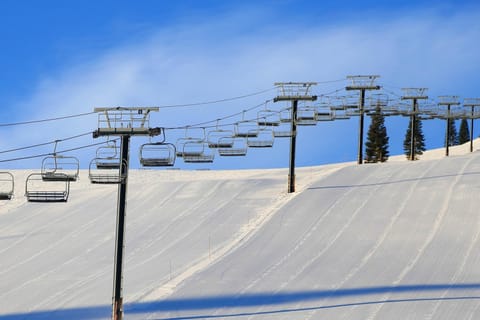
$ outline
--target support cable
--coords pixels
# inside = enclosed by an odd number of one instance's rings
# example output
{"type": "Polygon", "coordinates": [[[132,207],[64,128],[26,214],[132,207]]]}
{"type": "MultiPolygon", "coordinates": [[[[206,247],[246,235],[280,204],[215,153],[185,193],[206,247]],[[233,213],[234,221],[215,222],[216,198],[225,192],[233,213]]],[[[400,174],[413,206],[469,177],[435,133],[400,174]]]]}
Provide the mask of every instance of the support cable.
{"type": "Polygon", "coordinates": [[[91,132],[87,132],[89,133],[85,133],[69,137],[48,142],[38,144],[22,147],[17,148],[8,150],[0,151],[0,154],[8,153],[18,151],[34,148],[51,144],[55,143],[60,142],[66,141],[78,138],[84,136],[90,135],[93,133],[91,132]]]}
{"type": "Polygon", "coordinates": [[[89,113],[84,113],[59,117],[36,120],[27,121],[11,123],[0,124],[0,127],[16,126],[21,125],[33,124],[47,122],[61,120],[72,118],[80,117],[93,114],[96,112],[87,112],[89,113]]]}
{"type": "MultiPolygon", "coordinates": [[[[49,152],[51,153],[46,153],[28,156],[15,158],[0,160],[0,163],[24,160],[43,157],[56,155],[55,154],[54,152],[49,152]]],[[[104,144],[109,142],[110,141],[116,141],[120,139],[118,138],[119,139],[114,139],[107,141],[91,144],[64,150],[58,151],[57,150],[56,154],[59,154],[88,148],[104,144]]]]}

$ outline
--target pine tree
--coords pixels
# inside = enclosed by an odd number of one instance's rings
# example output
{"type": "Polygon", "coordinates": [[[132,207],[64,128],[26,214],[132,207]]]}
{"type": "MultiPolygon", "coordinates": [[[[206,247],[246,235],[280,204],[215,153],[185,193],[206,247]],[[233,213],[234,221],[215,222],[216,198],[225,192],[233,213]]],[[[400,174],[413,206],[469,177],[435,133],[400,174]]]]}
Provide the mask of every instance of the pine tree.
{"type": "MultiPolygon", "coordinates": [[[[454,119],[450,119],[448,122],[449,130],[449,146],[451,146],[458,145],[458,136],[454,119]]],[[[447,143],[447,139],[445,139],[444,145],[445,147],[447,143]]]]}
{"type": "Polygon", "coordinates": [[[461,121],[458,138],[458,142],[459,144],[463,144],[470,141],[470,134],[467,120],[466,119],[462,119],[461,121]]]}
{"type": "MultiPolygon", "coordinates": [[[[417,118],[415,118],[415,131],[414,144],[415,144],[414,148],[415,160],[418,160],[418,155],[422,155],[424,150],[426,150],[423,132],[422,127],[422,122],[417,118]]],[[[410,119],[409,125],[407,129],[403,145],[404,153],[408,159],[410,159],[411,149],[411,136],[412,126],[412,122],[410,119]]]]}
{"type": "Polygon", "coordinates": [[[389,139],[387,135],[387,131],[384,122],[384,116],[382,115],[380,107],[377,107],[375,111],[371,117],[371,123],[367,134],[365,162],[370,163],[379,162],[383,162],[387,161],[389,156],[388,146],[389,139]]]}

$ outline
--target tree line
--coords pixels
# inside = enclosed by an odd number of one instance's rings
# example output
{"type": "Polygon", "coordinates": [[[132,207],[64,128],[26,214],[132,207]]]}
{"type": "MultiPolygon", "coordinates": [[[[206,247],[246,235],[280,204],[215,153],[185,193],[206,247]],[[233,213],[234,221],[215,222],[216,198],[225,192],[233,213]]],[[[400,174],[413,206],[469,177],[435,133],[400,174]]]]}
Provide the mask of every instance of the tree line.
{"type": "MultiPolygon", "coordinates": [[[[371,116],[371,122],[367,134],[367,139],[365,145],[365,162],[369,163],[384,162],[388,160],[389,154],[389,139],[385,123],[385,118],[380,109],[379,105],[371,116]]],[[[470,141],[470,133],[467,120],[462,118],[458,134],[456,128],[455,121],[449,121],[449,146],[463,144],[470,141]]],[[[425,139],[423,133],[421,120],[416,117],[414,119],[415,128],[414,147],[414,159],[418,161],[418,156],[422,155],[426,149],[425,144],[425,139]]],[[[407,159],[411,159],[411,145],[412,117],[407,128],[403,145],[404,153],[407,159]]],[[[446,136],[444,144],[446,146],[447,140],[446,136]]]]}

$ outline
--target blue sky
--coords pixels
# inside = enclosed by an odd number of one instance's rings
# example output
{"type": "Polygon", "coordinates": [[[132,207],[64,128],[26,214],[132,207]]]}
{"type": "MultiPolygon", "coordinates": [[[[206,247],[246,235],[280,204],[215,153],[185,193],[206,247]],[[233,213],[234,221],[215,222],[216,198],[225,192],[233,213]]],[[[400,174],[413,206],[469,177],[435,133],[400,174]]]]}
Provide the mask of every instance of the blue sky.
{"type": "MultiPolygon", "coordinates": [[[[451,93],[463,97],[478,97],[477,79],[480,69],[478,50],[480,7],[475,1],[161,1],[25,1],[3,0],[0,4],[0,37],[3,41],[0,57],[0,124],[90,112],[96,106],[143,106],[179,104],[216,100],[269,89],[278,81],[324,81],[344,79],[348,74],[377,74],[381,76],[378,82],[388,90],[401,94],[400,87],[428,87],[430,98],[451,93]]],[[[302,166],[356,160],[358,118],[344,122],[322,123],[313,128],[299,128],[297,164],[302,166]]],[[[0,151],[42,143],[93,131],[96,126],[96,116],[30,125],[0,127],[0,151]]],[[[203,105],[190,108],[163,109],[152,117],[152,124],[172,127],[212,120],[233,114],[273,98],[275,90],[264,94],[220,104],[203,105]]],[[[218,159],[207,168],[256,168],[288,166],[288,141],[275,141],[274,149],[252,150],[245,159],[218,159]]],[[[400,154],[408,119],[390,117],[387,121],[391,154],[400,154]]],[[[440,119],[423,123],[427,147],[442,147],[445,125],[440,119]]],[[[1,160],[54,151],[52,145],[11,153],[0,153],[1,160]]],[[[39,159],[1,163],[4,168],[36,168],[42,163],[39,159]]],[[[60,150],[96,142],[90,136],[58,144],[60,150]]],[[[320,94],[344,87],[347,81],[317,85],[315,92],[320,94]]],[[[82,167],[87,167],[96,150],[92,148],[73,154],[81,159],[82,167]]],[[[138,167],[137,146],[148,140],[136,137],[131,156],[133,165],[138,167]]],[[[172,143],[185,132],[170,131],[167,137],[172,143]]],[[[184,165],[180,159],[177,166],[184,168],[196,168],[200,166],[184,165]]]]}

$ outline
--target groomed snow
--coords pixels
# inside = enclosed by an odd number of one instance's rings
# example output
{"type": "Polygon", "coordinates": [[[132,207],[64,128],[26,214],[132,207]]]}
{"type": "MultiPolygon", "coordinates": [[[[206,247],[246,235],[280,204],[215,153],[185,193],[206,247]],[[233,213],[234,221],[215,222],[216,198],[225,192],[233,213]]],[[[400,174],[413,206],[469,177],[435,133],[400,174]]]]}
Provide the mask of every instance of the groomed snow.
{"type": "MultiPolygon", "coordinates": [[[[480,315],[480,256],[475,252],[480,243],[480,221],[476,202],[480,183],[480,153],[469,154],[467,145],[451,148],[451,157],[445,159],[443,149],[427,152],[420,161],[406,162],[403,156],[393,157],[389,163],[358,166],[352,163],[297,169],[298,193],[286,194],[287,169],[228,171],[131,170],[128,192],[124,294],[126,319],[201,319],[205,318],[280,319],[478,319],[480,315]]],[[[22,194],[27,171],[15,171],[16,185],[15,199],[0,203],[0,320],[35,319],[106,319],[110,318],[117,186],[90,185],[86,172],[81,172],[81,180],[72,184],[68,203],[45,204],[27,203],[22,194]]]]}

